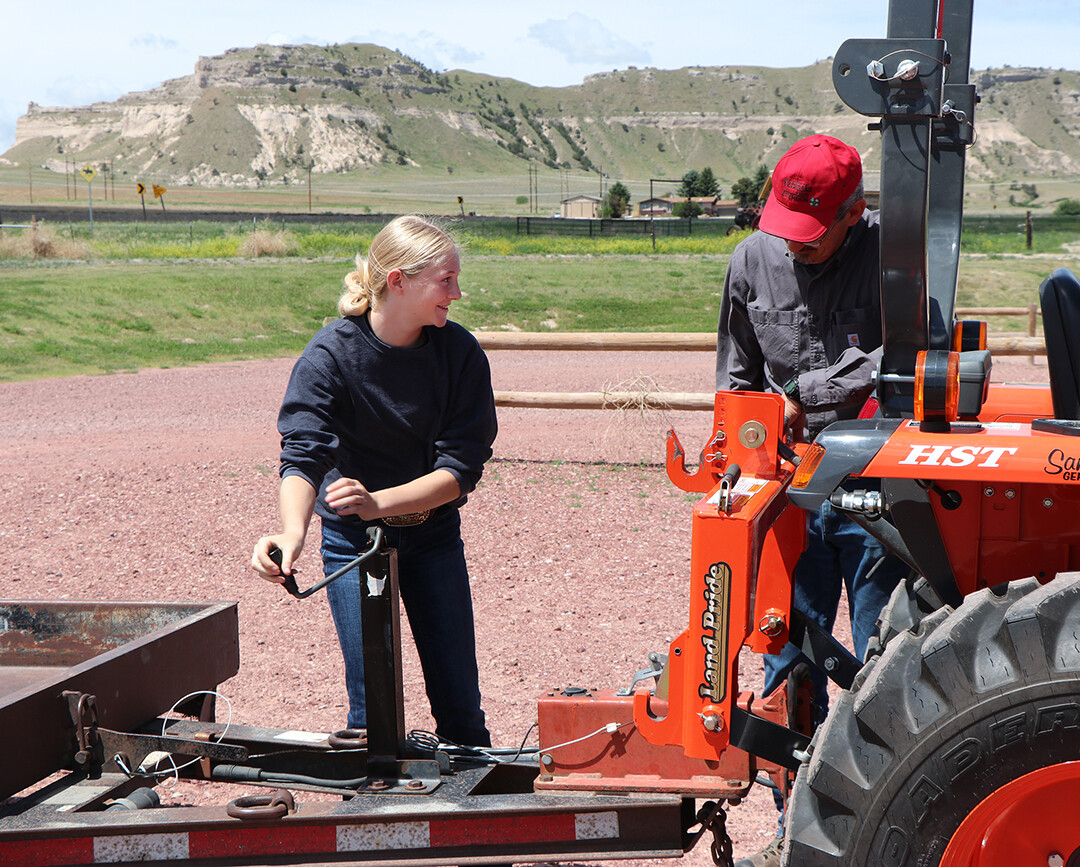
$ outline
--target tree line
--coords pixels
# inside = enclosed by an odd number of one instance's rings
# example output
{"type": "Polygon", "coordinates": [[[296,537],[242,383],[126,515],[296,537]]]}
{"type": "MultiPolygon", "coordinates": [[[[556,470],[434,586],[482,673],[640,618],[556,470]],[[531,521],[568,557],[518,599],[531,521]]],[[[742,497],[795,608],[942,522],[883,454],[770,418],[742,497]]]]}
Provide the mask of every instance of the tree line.
{"type": "MultiPolygon", "coordinates": [[[[673,208],[673,215],[682,218],[693,218],[703,214],[703,207],[693,199],[721,197],[721,187],[711,167],[705,167],[701,170],[690,169],[683,176],[674,196],[684,200],[676,203],[673,208]]],[[[731,198],[737,200],[739,208],[747,208],[757,201],[771,174],[765,165],[759,165],[753,176],[742,177],[731,186],[731,198]]],[[[629,190],[622,182],[616,181],[608,189],[601,203],[601,217],[618,219],[629,213],[631,204],[629,190]]]]}

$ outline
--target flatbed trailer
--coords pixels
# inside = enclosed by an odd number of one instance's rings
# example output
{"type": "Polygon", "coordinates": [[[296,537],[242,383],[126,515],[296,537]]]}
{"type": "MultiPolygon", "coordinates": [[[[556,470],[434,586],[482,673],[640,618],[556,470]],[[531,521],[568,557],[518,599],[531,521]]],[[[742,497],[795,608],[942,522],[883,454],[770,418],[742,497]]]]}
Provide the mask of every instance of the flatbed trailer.
{"type": "Polygon", "coordinates": [[[387,617],[385,629],[373,629],[386,643],[366,648],[372,704],[389,712],[375,714],[368,732],[317,733],[214,722],[216,688],[239,669],[236,605],[228,602],[187,604],[0,602],[0,796],[0,866],[21,867],[104,864],[281,865],[290,864],[473,864],[593,859],[679,857],[715,819],[709,806],[699,822],[693,799],[674,794],[609,794],[542,792],[533,787],[540,768],[536,758],[500,762],[470,751],[455,755],[408,741],[403,728],[395,559],[390,551],[375,559],[388,581],[387,592],[364,598],[368,617],[387,617]],[[245,795],[214,806],[161,806],[153,784],[168,776],[260,786],[265,795],[245,795]],[[297,792],[331,793],[341,800],[304,800],[297,792]]]}
{"type": "MultiPolygon", "coordinates": [[[[445,775],[436,795],[358,795],[339,802],[301,802],[285,789],[270,789],[267,795],[210,807],[152,807],[141,809],[106,809],[105,804],[131,798],[132,781],[120,773],[62,781],[45,788],[0,818],[0,864],[24,867],[103,864],[169,864],[181,861],[194,865],[397,864],[483,864],[626,858],[679,857],[693,840],[684,830],[694,823],[693,802],[676,796],[638,798],[630,796],[548,795],[531,792],[532,773],[529,768],[462,767],[445,775]]],[[[263,730],[259,737],[278,739],[291,733],[263,730]]]]}

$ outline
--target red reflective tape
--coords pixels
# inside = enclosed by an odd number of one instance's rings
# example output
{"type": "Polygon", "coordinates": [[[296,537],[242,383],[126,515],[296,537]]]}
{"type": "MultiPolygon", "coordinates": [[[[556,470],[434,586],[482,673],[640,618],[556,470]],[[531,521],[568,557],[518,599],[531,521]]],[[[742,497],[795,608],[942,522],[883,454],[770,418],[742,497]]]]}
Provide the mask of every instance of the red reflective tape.
{"type": "Polygon", "coordinates": [[[526,843],[572,841],[576,839],[575,817],[571,814],[459,819],[439,819],[430,822],[430,839],[432,847],[492,844],[521,844],[526,843]]]}
{"type": "Polygon", "coordinates": [[[281,853],[308,854],[333,854],[336,850],[336,830],[334,826],[261,827],[240,827],[221,830],[189,831],[189,858],[194,859],[203,858],[256,856],[281,853]]]}
{"type": "Polygon", "coordinates": [[[94,863],[94,845],[92,836],[77,838],[56,838],[40,840],[0,842],[0,864],[4,867],[61,867],[61,865],[88,865],[94,863]]]}

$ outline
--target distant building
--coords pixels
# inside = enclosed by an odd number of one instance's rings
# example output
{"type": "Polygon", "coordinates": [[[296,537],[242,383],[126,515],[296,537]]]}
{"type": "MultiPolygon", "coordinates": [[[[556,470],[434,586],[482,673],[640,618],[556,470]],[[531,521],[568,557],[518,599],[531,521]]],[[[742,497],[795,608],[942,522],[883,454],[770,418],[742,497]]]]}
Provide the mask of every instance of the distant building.
{"type": "Polygon", "coordinates": [[[671,216],[673,205],[672,200],[665,198],[649,198],[643,200],[636,205],[636,212],[637,216],[645,217],[652,216],[671,216]]]}
{"type": "Polygon", "coordinates": [[[561,216],[565,218],[594,219],[600,218],[601,199],[597,197],[583,194],[564,199],[560,203],[561,216]]]}
{"type": "Polygon", "coordinates": [[[733,218],[739,210],[739,202],[736,198],[730,200],[719,200],[716,204],[715,213],[714,215],[720,217],[733,218]]]}
{"type": "MultiPolygon", "coordinates": [[[[701,208],[702,216],[715,216],[717,205],[720,200],[718,196],[711,196],[709,197],[692,197],[691,202],[701,208]]],[[[686,198],[676,198],[675,202],[685,202],[686,198]]]]}
{"type": "MultiPolygon", "coordinates": [[[[658,197],[644,200],[637,205],[636,214],[641,217],[667,217],[672,216],[675,205],[687,202],[686,197],[658,197]]],[[[694,197],[690,200],[700,207],[703,216],[716,217],[733,217],[737,208],[737,202],[733,200],[723,200],[715,196],[708,197],[694,197]]]]}

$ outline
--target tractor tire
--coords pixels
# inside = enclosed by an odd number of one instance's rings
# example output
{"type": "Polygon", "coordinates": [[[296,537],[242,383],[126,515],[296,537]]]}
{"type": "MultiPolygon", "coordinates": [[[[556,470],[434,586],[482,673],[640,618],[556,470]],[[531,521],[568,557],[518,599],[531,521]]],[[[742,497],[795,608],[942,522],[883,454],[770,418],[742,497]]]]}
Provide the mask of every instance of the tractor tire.
{"type": "Polygon", "coordinates": [[[925,577],[914,575],[899,582],[879,616],[875,635],[870,638],[864,659],[870,660],[880,655],[891,640],[903,632],[915,630],[926,616],[943,607],[944,603],[925,577]]]}
{"type": "Polygon", "coordinates": [[[1080,573],[1068,573],[1042,586],[1034,578],[971,594],[956,610],[945,607],[915,617],[914,627],[895,636],[878,657],[867,663],[850,691],[843,693],[812,742],[810,761],[799,770],[787,812],[783,865],[850,865],[888,865],[893,867],[938,865],[954,833],[968,814],[998,789],[1029,773],[1080,758],[1080,573]]]}

